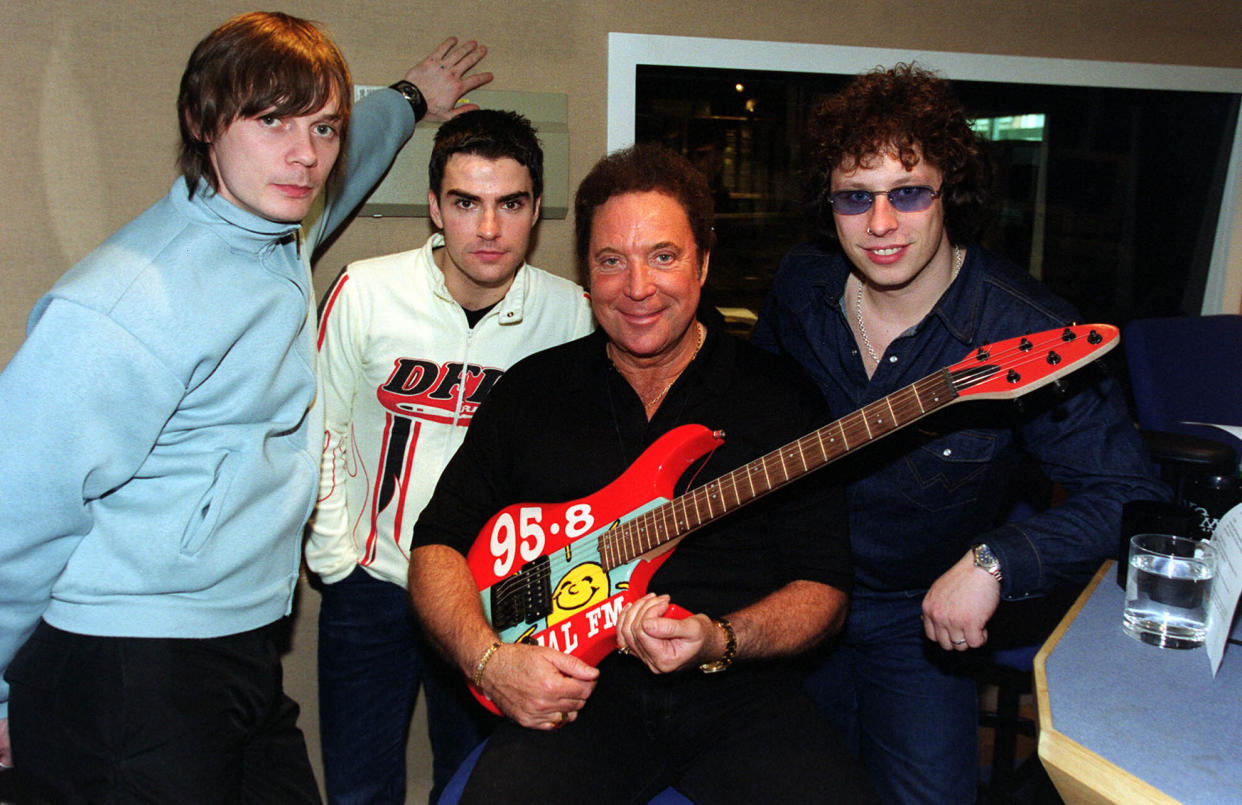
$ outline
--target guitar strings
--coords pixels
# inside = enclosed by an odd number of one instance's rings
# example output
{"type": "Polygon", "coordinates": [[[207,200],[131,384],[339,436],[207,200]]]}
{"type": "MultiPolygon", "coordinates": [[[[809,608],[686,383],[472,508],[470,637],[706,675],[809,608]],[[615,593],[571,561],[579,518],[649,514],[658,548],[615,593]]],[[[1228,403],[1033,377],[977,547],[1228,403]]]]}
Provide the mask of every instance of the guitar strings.
{"type": "MultiPolygon", "coordinates": [[[[948,366],[748,463],[645,512],[617,523],[598,537],[598,559],[606,572],[692,531],[802,475],[818,469],[846,453],[959,399],[958,393],[990,381],[1000,373],[1027,368],[1038,363],[1046,363],[1057,347],[1087,336],[1068,328],[1051,330],[1018,339],[1014,345],[998,352],[985,346],[977,365],[955,370],[948,366]],[[832,452],[823,443],[831,431],[839,431],[842,444],[831,438],[832,452]],[[891,417],[876,416],[875,408],[890,410],[891,417]],[[937,402],[929,408],[922,401],[929,396],[937,402]],[[1073,331],[1075,338],[1067,342],[1062,334],[1073,331]],[[787,466],[795,457],[797,468],[791,472],[787,466]],[[948,395],[942,402],[937,396],[938,392],[948,395]],[[775,484],[771,480],[773,473],[779,477],[775,484]],[[680,506],[680,521],[675,510],[680,506]]],[[[564,548],[548,555],[549,563],[539,570],[539,576],[560,581],[570,568],[582,562],[566,559],[564,548]]],[[[529,585],[517,584],[512,591],[497,598],[498,605],[509,601],[513,595],[524,595],[529,585]]]]}
{"type": "MultiPolygon", "coordinates": [[[[922,414],[943,407],[944,402],[925,410],[918,393],[943,382],[946,370],[918,381],[827,426],[687,493],[619,524],[599,537],[601,563],[614,567],[624,562],[608,560],[622,549],[627,561],[668,541],[668,530],[688,532],[719,516],[713,499],[724,499],[720,515],[777,487],[770,482],[771,471],[778,468],[782,484],[788,479],[787,461],[796,451],[802,465],[799,476],[831,461],[835,456],[822,456],[820,460],[807,462],[804,442],[822,441],[824,430],[833,428],[858,433],[859,425],[867,430],[866,442],[876,438],[866,420],[871,408],[883,402],[895,415],[881,435],[888,433],[899,419],[905,424],[922,414]],[[765,486],[757,493],[754,486],[753,474],[762,468],[765,486]],[[750,492],[740,491],[738,474],[744,475],[750,492]],[[682,506],[682,522],[677,521],[676,506],[682,506]],[[647,533],[655,533],[653,542],[642,541],[647,533]],[[694,517],[686,517],[692,504],[694,517]],[[731,491],[734,503],[727,503],[731,491]],[[707,508],[707,517],[703,516],[701,508],[707,508]],[[904,420],[898,413],[909,415],[904,420]],[[634,539],[640,540],[635,548],[634,539]]],[[[1000,372],[1024,367],[1048,359],[1044,351],[1049,345],[1065,343],[1058,332],[1041,343],[1032,342],[1028,350],[1018,346],[987,356],[981,364],[952,372],[950,384],[954,389],[964,390],[992,379],[1000,372]],[[1010,366],[997,366],[1008,361],[1010,366]]],[[[558,551],[539,574],[559,579],[571,562],[561,558],[564,551],[558,551]]]]}

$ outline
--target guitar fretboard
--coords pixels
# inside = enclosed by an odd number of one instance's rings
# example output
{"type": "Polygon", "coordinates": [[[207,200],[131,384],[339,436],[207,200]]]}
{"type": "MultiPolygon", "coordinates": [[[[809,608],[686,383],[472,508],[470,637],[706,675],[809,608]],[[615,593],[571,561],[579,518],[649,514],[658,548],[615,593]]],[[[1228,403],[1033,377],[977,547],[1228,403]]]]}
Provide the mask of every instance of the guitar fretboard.
{"type": "MultiPolygon", "coordinates": [[[[605,569],[611,569],[695,530],[742,506],[958,399],[958,379],[947,369],[932,374],[825,426],[617,526],[599,537],[599,550],[605,569]]],[[[974,376],[994,374],[999,369],[992,365],[982,365],[971,371],[974,376]]]]}

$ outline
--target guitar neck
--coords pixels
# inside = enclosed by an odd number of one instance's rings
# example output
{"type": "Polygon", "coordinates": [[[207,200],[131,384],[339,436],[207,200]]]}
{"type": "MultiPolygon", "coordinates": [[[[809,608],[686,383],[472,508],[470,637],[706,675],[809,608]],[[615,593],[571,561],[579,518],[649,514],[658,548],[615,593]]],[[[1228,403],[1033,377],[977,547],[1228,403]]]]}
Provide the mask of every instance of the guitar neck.
{"type": "Polygon", "coordinates": [[[953,376],[948,369],[942,369],[711,481],[617,526],[600,536],[600,554],[607,569],[616,567],[697,529],[924,416],[957,400],[959,396],[953,376]]]}

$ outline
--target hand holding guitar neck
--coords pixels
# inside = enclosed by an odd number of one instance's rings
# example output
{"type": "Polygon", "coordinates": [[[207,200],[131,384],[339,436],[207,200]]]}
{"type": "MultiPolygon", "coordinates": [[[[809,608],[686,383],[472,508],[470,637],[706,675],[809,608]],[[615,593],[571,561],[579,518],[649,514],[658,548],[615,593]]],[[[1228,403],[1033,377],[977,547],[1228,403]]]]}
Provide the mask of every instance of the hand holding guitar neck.
{"type": "Polygon", "coordinates": [[[649,593],[623,608],[619,616],[616,634],[618,649],[639,659],[654,673],[668,673],[718,659],[723,653],[723,640],[720,636],[720,630],[708,616],[701,614],[685,617],[678,611],[670,612],[670,596],[649,593]]]}

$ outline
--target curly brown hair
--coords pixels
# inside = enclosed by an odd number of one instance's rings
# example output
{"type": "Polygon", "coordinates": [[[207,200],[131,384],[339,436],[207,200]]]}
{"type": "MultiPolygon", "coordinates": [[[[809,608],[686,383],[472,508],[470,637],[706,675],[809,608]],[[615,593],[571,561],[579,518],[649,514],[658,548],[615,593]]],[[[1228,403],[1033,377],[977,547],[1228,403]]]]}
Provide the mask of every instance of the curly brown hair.
{"type": "Polygon", "coordinates": [[[696,245],[700,264],[713,245],[714,204],[706,178],[683,156],[663,146],[649,143],[640,143],[608,155],[601,159],[581,182],[575,194],[575,230],[576,252],[579,273],[584,282],[589,278],[588,255],[592,226],[596,210],[614,196],[652,191],[664,194],[676,200],[685,211],[696,245]]]}
{"type": "Polygon", "coordinates": [[[948,81],[914,64],[899,63],[890,69],[877,68],[852,80],[844,89],[818,103],[808,122],[808,192],[817,211],[819,234],[835,241],[836,232],[828,199],[832,170],[866,167],[881,155],[895,155],[909,171],[922,159],[939,169],[945,178],[941,197],[950,241],[960,243],[977,239],[985,226],[990,197],[991,166],[981,138],[974,132],[948,81]]]}

